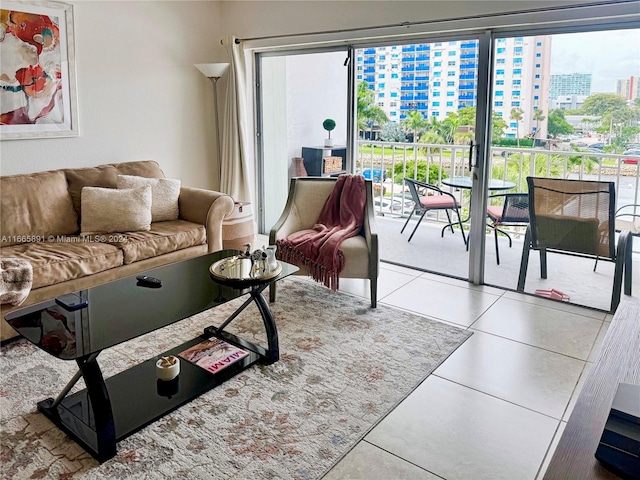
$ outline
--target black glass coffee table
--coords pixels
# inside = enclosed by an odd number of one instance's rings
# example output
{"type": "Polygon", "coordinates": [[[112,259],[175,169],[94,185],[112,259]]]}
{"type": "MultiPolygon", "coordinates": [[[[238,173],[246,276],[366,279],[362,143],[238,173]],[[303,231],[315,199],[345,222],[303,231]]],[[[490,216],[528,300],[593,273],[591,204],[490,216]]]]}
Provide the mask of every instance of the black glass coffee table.
{"type": "Polygon", "coordinates": [[[53,300],[17,310],[7,315],[6,320],[14,329],[41,349],[59,359],[76,361],[80,368],[56,399],[49,398],[38,403],[37,409],[102,463],[115,455],[117,442],[241,372],[256,363],[271,364],[279,359],[278,335],[274,317],[262,293],[268,285],[296,272],[298,267],[281,262],[282,270],[276,277],[261,281],[243,282],[233,281],[225,282],[210,276],[209,268],[214,262],[241,253],[234,250],[226,250],[148,270],[144,274],[162,280],[160,288],[152,288],[137,281],[136,275],[77,292],[87,305],[72,311],[53,300]],[[221,325],[207,327],[202,335],[173,348],[109,378],[104,379],[97,361],[99,354],[106,349],[167,326],[245,295],[248,299],[221,325]],[[181,359],[179,376],[171,382],[159,380],[156,374],[156,361],[163,356],[176,355],[194,345],[214,337],[247,351],[248,355],[216,373],[212,373],[193,363],[181,359]],[[267,342],[266,348],[238,337],[223,329],[251,303],[255,303],[265,327],[267,342]],[[70,391],[80,378],[84,379],[86,388],[70,395],[70,391]],[[54,323],[65,328],[49,328],[54,323]]]}

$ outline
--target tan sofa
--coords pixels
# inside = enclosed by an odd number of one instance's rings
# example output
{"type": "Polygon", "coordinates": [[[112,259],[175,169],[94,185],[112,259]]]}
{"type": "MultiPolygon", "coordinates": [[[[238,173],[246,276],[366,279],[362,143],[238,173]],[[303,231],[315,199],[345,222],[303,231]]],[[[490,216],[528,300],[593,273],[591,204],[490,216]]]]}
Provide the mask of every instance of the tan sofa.
{"type": "Polygon", "coordinates": [[[178,219],[152,223],[149,231],[121,232],[96,236],[89,241],[79,236],[81,223],[81,190],[86,186],[116,188],[117,175],[126,175],[151,178],[165,178],[158,164],[153,161],[137,161],[87,168],[55,170],[30,174],[0,177],[1,218],[0,229],[0,257],[15,257],[29,261],[33,269],[33,282],[31,291],[25,301],[18,307],[6,304],[1,307],[0,333],[2,342],[18,335],[3,319],[10,311],[146,270],[150,268],[222,249],[222,220],[233,212],[234,203],[231,197],[220,192],[180,186],[178,219]]]}

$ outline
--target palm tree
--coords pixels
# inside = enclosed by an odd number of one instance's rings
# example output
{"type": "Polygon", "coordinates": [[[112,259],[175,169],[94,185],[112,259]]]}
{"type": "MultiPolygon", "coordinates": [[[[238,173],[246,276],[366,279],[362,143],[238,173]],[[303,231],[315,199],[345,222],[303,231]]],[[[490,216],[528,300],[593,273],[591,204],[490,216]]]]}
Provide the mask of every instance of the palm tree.
{"type": "Polygon", "coordinates": [[[533,139],[535,140],[539,133],[540,128],[539,127],[540,122],[544,120],[546,118],[544,114],[544,111],[538,108],[534,111],[534,115],[533,117],[536,122],[536,129],[533,135],[533,139]]]}
{"type": "Polygon", "coordinates": [[[413,142],[417,143],[419,138],[419,134],[429,126],[429,122],[417,111],[413,111],[408,113],[406,118],[402,123],[409,131],[413,132],[413,142]]]}
{"type": "Polygon", "coordinates": [[[373,126],[377,125],[381,126],[385,124],[389,121],[385,112],[375,104],[375,97],[373,91],[369,89],[368,84],[363,81],[358,84],[357,93],[357,127],[359,132],[368,129],[370,130],[370,139],[372,139],[373,126]]]}
{"type": "Polygon", "coordinates": [[[519,108],[512,108],[511,111],[510,115],[510,119],[516,121],[516,129],[517,145],[518,149],[520,147],[519,140],[519,124],[523,117],[524,112],[521,108],[517,107],[519,108]]]}

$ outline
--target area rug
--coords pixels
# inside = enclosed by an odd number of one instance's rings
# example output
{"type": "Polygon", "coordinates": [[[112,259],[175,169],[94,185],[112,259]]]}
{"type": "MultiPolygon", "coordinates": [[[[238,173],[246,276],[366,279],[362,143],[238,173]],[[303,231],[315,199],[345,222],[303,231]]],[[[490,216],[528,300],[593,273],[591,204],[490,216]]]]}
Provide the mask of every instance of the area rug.
{"type": "MultiPolygon", "coordinates": [[[[330,290],[300,276],[279,282],[278,299],[272,306],[279,332],[281,360],[271,366],[254,366],[119,443],[117,456],[101,465],[35,410],[37,401],[56,396],[75,371],[75,363],[56,360],[21,339],[2,347],[0,358],[1,478],[110,479],[317,479],[323,475],[471,335],[468,331],[384,306],[372,310],[366,300],[330,290]]],[[[98,359],[106,377],[196,336],[208,325],[219,325],[242,301],[237,300],[104,352],[98,359]]],[[[246,339],[266,344],[258,312],[251,307],[229,326],[228,330],[246,339]]]]}

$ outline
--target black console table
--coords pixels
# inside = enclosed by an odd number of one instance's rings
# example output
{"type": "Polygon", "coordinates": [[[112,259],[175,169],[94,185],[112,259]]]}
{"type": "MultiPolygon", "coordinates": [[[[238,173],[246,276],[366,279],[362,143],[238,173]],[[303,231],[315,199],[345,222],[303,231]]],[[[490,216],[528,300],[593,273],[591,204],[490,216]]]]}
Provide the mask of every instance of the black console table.
{"type": "Polygon", "coordinates": [[[330,147],[319,146],[315,147],[302,147],[302,156],[304,160],[304,165],[308,175],[311,176],[333,176],[338,175],[341,173],[346,173],[346,146],[336,146],[330,147]],[[323,156],[333,156],[342,158],[342,168],[340,172],[329,172],[325,173],[323,170],[323,156]]]}

